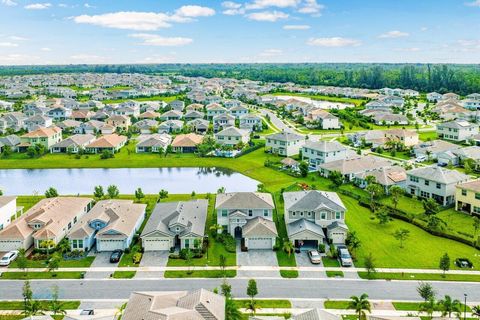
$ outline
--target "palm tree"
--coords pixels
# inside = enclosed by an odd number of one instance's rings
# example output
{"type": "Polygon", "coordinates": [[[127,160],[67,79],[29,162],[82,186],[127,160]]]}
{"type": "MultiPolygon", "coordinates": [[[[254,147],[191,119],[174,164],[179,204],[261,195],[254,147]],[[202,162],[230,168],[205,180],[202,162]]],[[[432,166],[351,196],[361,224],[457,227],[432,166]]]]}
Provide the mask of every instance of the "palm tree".
{"type": "Polygon", "coordinates": [[[449,295],[445,295],[444,299],[443,299],[438,302],[438,307],[439,305],[443,317],[447,315],[450,319],[451,317],[452,312],[457,312],[457,313],[461,312],[461,303],[458,299],[452,300],[452,299],[449,295]]]}
{"type": "Polygon", "coordinates": [[[368,295],[364,293],[360,297],[354,296],[351,297],[351,300],[349,304],[349,309],[354,309],[357,315],[359,320],[366,317],[366,311],[371,312],[371,307],[370,303],[368,299],[368,295]]]}
{"type": "Polygon", "coordinates": [[[49,257],[50,248],[51,250],[55,245],[55,241],[51,239],[47,239],[49,240],[44,240],[40,242],[40,248],[46,249],[47,257],[49,257]]]}
{"type": "Polygon", "coordinates": [[[283,242],[283,250],[288,253],[289,258],[294,249],[294,245],[291,241],[287,240],[283,242]]]}
{"type": "Polygon", "coordinates": [[[226,300],[225,307],[225,320],[242,320],[243,318],[242,314],[235,303],[231,298],[227,298],[226,300]]]}
{"type": "Polygon", "coordinates": [[[247,310],[250,310],[254,316],[255,314],[256,313],[258,304],[257,301],[252,299],[253,300],[248,301],[248,306],[247,310]]]}
{"type": "Polygon", "coordinates": [[[478,305],[472,308],[472,315],[478,317],[480,320],[480,305],[478,305]]]}
{"type": "Polygon", "coordinates": [[[430,297],[427,301],[420,304],[420,306],[419,311],[427,313],[428,317],[432,318],[432,315],[435,310],[435,308],[437,304],[434,297],[430,297]]]}

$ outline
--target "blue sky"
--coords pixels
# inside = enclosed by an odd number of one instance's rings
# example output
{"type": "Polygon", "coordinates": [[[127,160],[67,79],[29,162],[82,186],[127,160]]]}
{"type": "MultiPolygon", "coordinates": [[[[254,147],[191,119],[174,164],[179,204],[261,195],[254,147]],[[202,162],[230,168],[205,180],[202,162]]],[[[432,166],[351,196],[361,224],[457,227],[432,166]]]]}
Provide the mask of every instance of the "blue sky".
{"type": "Polygon", "coordinates": [[[83,1],[61,0],[0,0],[0,65],[25,64],[127,63],[196,63],[211,62],[224,63],[247,62],[421,62],[444,63],[480,63],[480,0],[259,0],[239,1],[93,0],[83,1]]]}

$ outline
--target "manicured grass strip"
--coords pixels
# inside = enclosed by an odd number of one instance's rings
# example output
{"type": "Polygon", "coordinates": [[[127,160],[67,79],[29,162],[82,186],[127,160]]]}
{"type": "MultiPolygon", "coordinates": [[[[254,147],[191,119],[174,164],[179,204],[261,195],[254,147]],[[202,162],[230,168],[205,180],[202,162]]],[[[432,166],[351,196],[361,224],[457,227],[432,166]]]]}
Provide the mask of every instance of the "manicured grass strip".
{"type": "MultiPolygon", "coordinates": [[[[292,306],[291,302],[288,300],[267,300],[269,299],[261,300],[255,299],[258,308],[291,308],[292,306]]],[[[250,300],[246,299],[242,299],[240,300],[235,300],[235,303],[238,308],[248,308],[250,300]]]]}
{"type": "Polygon", "coordinates": [[[129,279],[133,278],[136,274],[136,271],[115,271],[113,274],[113,278],[118,279],[129,279]]]}
{"type": "Polygon", "coordinates": [[[425,273],[427,274],[417,273],[373,273],[369,275],[367,272],[358,272],[359,276],[363,279],[367,279],[372,280],[376,279],[393,280],[426,280],[449,281],[455,281],[476,282],[480,282],[480,275],[458,274],[447,274],[444,276],[441,274],[433,274],[425,273]]]}
{"type": "MultiPolygon", "coordinates": [[[[0,310],[24,310],[24,302],[22,301],[0,301],[0,310]]],[[[80,301],[61,301],[61,305],[62,309],[67,310],[74,310],[78,309],[80,305],[80,301]]],[[[40,301],[41,308],[44,309],[48,310],[50,306],[51,301],[40,301]]]]}
{"type": "Polygon", "coordinates": [[[327,278],[328,277],[339,277],[343,278],[344,277],[344,273],[341,271],[326,271],[327,278]]]}
{"type": "MultiPolygon", "coordinates": [[[[395,310],[402,311],[420,311],[420,308],[422,303],[418,302],[392,302],[393,307],[394,305],[395,310]]],[[[461,304],[460,310],[464,311],[464,304],[461,304]]],[[[471,312],[471,307],[467,306],[467,312],[471,312]]],[[[438,307],[434,309],[437,311],[440,311],[440,307],[438,307]]]]}
{"type": "MultiPolygon", "coordinates": [[[[80,260],[64,260],[60,261],[59,268],[86,268],[90,267],[93,262],[95,258],[94,256],[90,256],[84,258],[80,260]]],[[[47,267],[47,261],[45,260],[28,260],[27,263],[27,268],[43,268],[47,267]]],[[[18,267],[15,261],[9,265],[9,268],[16,268],[18,267]]]]}
{"type": "MultiPolygon", "coordinates": [[[[289,313],[278,314],[268,313],[257,313],[257,316],[268,317],[281,317],[285,319],[291,319],[291,314],[289,313]]],[[[251,316],[251,313],[242,313],[240,319],[243,320],[249,320],[251,316]]],[[[469,320],[474,320],[472,319],[466,319],[469,320]]]]}
{"type": "Polygon", "coordinates": [[[231,278],[236,277],[236,270],[226,270],[225,273],[220,270],[194,270],[188,274],[188,271],[165,271],[164,276],[166,278],[220,278],[224,277],[231,278]]]}
{"type": "Polygon", "coordinates": [[[281,277],[286,278],[298,278],[298,271],[294,270],[280,270],[280,273],[281,277]]]}
{"type": "Polygon", "coordinates": [[[336,300],[328,300],[324,302],[324,308],[327,309],[348,309],[348,308],[350,301],[336,300]]]}
{"type": "Polygon", "coordinates": [[[67,272],[29,272],[25,273],[21,272],[6,272],[2,273],[0,279],[7,280],[17,280],[40,279],[81,279],[82,272],[72,272],[67,272]]]}
{"type": "Polygon", "coordinates": [[[340,267],[340,265],[339,260],[328,257],[322,257],[323,266],[326,267],[340,267]]]}

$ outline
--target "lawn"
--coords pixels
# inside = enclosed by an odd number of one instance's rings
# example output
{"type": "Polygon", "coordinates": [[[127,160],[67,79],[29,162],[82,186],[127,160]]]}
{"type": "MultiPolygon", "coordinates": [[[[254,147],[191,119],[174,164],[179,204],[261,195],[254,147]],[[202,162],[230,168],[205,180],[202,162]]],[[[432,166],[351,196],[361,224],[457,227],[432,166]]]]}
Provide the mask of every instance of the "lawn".
{"type": "Polygon", "coordinates": [[[7,280],[17,280],[40,279],[82,279],[82,272],[68,272],[29,272],[25,273],[21,272],[3,272],[0,279],[7,280]]]}
{"type": "Polygon", "coordinates": [[[348,309],[348,307],[350,303],[350,301],[344,300],[328,300],[324,302],[324,308],[327,309],[348,309]]]}
{"type": "Polygon", "coordinates": [[[419,139],[423,141],[426,141],[433,140],[437,139],[437,135],[436,131],[422,131],[420,132],[419,133],[419,139]]]}
{"type": "MultiPolygon", "coordinates": [[[[273,217],[276,224],[278,234],[278,238],[282,241],[288,241],[288,236],[285,223],[284,216],[284,210],[283,199],[280,192],[278,192],[273,195],[275,204],[274,216],[273,217]]],[[[283,244],[281,242],[279,250],[276,250],[277,261],[279,266],[283,266],[292,267],[296,266],[295,256],[292,252],[289,256],[289,254],[283,250],[283,244]]],[[[293,278],[294,272],[284,270],[283,269],[281,273],[282,277],[293,278]]],[[[298,271],[297,274],[295,277],[298,277],[298,271]]]]}
{"type": "MultiPolygon", "coordinates": [[[[287,309],[292,308],[292,304],[289,300],[261,299],[255,299],[256,304],[258,308],[282,308],[287,309]]],[[[243,308],[244,309],[248,308],[250,300],[248,299],[239,299],[234,301],[236,306],[239,308],[243,308]]]]}
{"type": "MultiPolygon", "coordinates": [[[[421,303],[417,302],[392,302],[393,306],[394,306],[395,310],[402,311],[420,311],[421,303]]],[[[464,311],[464,304],[461,304],[460,310],[464,311]]],[[[467,312],[471,312],[471,308],[467,305],[467,312]]],[[[437,307],[436,310],[440,312],[440,308],[437,307]]],[[[441,298],[440,296],[439,299],[441,298]]]]}
{"type": "Polygon", "coordinates": [[[340,265],[339,260],[328,257],[322,257],[323,266],[326,267],[340,267],[340,265]]]}
{"type": "Polygon", "coordinates": [[[298,278],[299,274],[298,271],[294,270],[280,270],[280,274],[282,278],[298,278]]]}
{"type": "Polygon", "coordinates": [[[143,101],[163,101],[167,103],[179,99],[180,96],[174,95],[175,96],[170,96],[156,95],[158,96],[144,97],[135,98],[115,99],[111,99],[103,100],[102,103],[107,104],[113,104],[120,103],[131,100],[136,101],[142,102],[143,101]]]}
{"type": "Polygon", "coordinates": [[[220,270],[193,270],[189,273],[188,271],[174,271],[168,270],[170,271],[165,271],[164,276],[166,278],[223,278],[224,276],[228,278],[235,278],[237,273],[236,270],[226,270],[225,273],[220,270]]]}
{"type": "MultiPolygon", "coordinates": [[[[0,301],[0,310],[24,310],[24,302],[22,301],[0,301]]],[[[77,310],[80,305],[80,301],[61,301],[61,305],[62,309],[67,310],[77,310]]],[[[47,309],[48,311],[51,301],[40,301],[42,310],[43,309],[47,309]]]]}
{"type": "MultiPolygon", "coordinates": [[[[92,256],[88,256],[80,260],[61,260],[59,266],[61,268],[85,268],[90,267],[94,260],[96,258],[92,256]]],[[[47,261],[45,260],[28,260],[27,263],[27,268],[43,268],[47,267],[47,261]]],[[[9,265],[9,268],[16,268],[18,267],[15,261],[9,265]]]]}
{"type": "Polygon", "coordinates": [[[444,277],[443,274],[415,273],[386,273],[382,272],[372,273],[369,276],[367,272],[358,272],[359,276],[363,279],[368,279],[372,280],[376,279],[395,280],[403,280],[440,281],[453,281],[476,282],[480,282],[480,275],[466,274],[446,274],[444,277]]]}
{"type": "Polygon", "coordinates": [[[113,274],[113,278],[118,279],[131,279],[136,275],[136,271],[115,271],[113,274]]]}
{"type": "MultiPolygon", "coordinates": [[[[21,320],[25,319],[25,316],[23,315],[0,315],[0,320],[21,320]]],[[[56,316],[52,316],[54,320],[60,320],[64,319],[64,315],[54,315],[56,316]]]]}
{"type": "Polygon", "coordinates": [[[326,271],[327,278],[328,277],[338,278],[342,278],[344,277],[344,273],[341,271],[326,271]]]}
{"type": "Polygon", "coordinates": [[[359,106],[362,102],[366,102],[366,100],[349,98],[343,97],[338,97],[321,95],[309,94],[296,93],[284,92],[276,92],[278,93],[273,93],[270,95],[279,96],[296,96],[309,98],[315,100],[344,103],[348,104],[352,104],[356,106],[359,106]]]}

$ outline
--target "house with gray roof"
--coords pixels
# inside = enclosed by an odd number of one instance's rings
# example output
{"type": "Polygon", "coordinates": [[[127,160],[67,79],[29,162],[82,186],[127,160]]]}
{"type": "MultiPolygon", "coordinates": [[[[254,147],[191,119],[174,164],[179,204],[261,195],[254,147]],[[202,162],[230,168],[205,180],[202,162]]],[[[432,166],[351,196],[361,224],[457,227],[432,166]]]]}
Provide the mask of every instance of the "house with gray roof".
{"type": "Polygon", "coordinates": [[[346,208],[339,196],[333,192],[311,190],[309,191],[283,192],[284,201],[285,219],[289,239],[294,243],[295,247],[302,250],[317,249],[319,244],[323,244],[327,238],[334,244],[344,244],[348,232],[348,228],[345,224],[345,218],[346,208]]]}
{"type": "Polygon", "coordinates": [[[145,251],[167,251],[174,247],[182,249],[187,248],[201,248],[204,235],[208,208],[208,200],[202,199],[174,202],[161,202],[156,205],[140,237],[145,251]]]}
{"type": "Polygon", "coordinates": [[[210,124],[211,123],[207,120],[203,119],[193,119],[195,120],[188,121],[186,124],[186,126],[196,133],[205,133],[208,131],[210,124]]]}
{"type": "Polygon", "coordinates": [[[168,120],[161,123],[160,124],[158,128],[158,133],[171,133],[180,132],[182,129],[184,125],[183,121],[177,120],[168,120]]]}
{"type": "Polygon", "coordinates": [[[471,178],[467,175],[455,170],[451,170],[436,166],[429,166],[427,167],[421,167],[407,171],[407,177],[406,190],[409,194],[414,195],[420,198],[432,198],[437,201],[440,205],[446,206],[455,203],[455,185],[468,181],[471,178]]]}
{"type": "Polygon", "coordinates": [[[139,141],[136,146],[136,153],[146,153],[150,152],[154,153],[158,153],[165,150],[170,145],[172,141],[172,137],[168,134],[162,133],[164,134],[154,134],[142,135],[139,137],[139,141]]]}
{"type": "Polygon", "coordinates": [[[0,134],[4,134],[8,132],[9,129],[12,132],[17,132],[23,129],[24,127],[24,122],[27,117],[22,113],[20,112],[9,112],[11,113],[2,114],[0,117],[0,134]]]}
{"type": "Polygon", "coordinates": [[[85,150],[86,146],[93,142],[97,138],[91,134],[76,134],[69,137],[55,144],[50,147],[50,153],[77,153],[81,151],[81,150],[85,150]]]}
{"type": "Polygon", "coordinates": [[[309,165],[310,170],[317,171],[319,167],[317,167],[321,164],[344,159],[347,157],[347,148],[337,141],[328,141],[320,140],[316,142],[312,141],[307,141],[302,148],[302,160],[306,161],[309,165]]]}
{"type": "Polygon", "coordinates": [[[251,114],[248,114],[241,116],[239,120],[239,127],[242,129],[247,129],[251,131],[261,131],[263,128],[262,118],[257,115],[251,114]]]}
{"type": "Polygon", "coordinates": [[[455,120],[437,124],[436,130],[438,137],[442,139],[449,140],[457,142],[462,142],[467,141],[473,136],[479,133],[479,125],[475,123],[471,123],[467,121],[463,120],[455,120]]]}
{"type": "Polygon", "coordinates": [[[273,249],[276,239],[278,235],[275,224],[273,221],[273,211],[275,207],[272,196],[268,193],[246,192],[236,192],[234,193],[226,193],[218,194],[216,200],[215,209],[217,213],[217,223],[223,227],[223,231],[228,233],[238,239],[242,239],[246,248],[251,249],[273,249]]]}
{"type": "Polygon", "coordinates": [[[397,165],[391,166],[383,167],[369,171],[356,174],[355,173],[353,181],[355,185],[359,186],[360,188],[364,188],[368,185],[367,178],[371,176],[375,178],[375,182],[383,187],[386,194],[389,194],[389,188],[395,185],[405,189],[407,176],[406,175],[406,170],[402,167],[397,165]]]}
{"type": "Polygon", "coordinates": [[[329,162],[319,165],[319,171],[322,176],[327,177],[333,172],[337,171],[341,173],[346,181],[350,181],[354,179],[355,174],[366,173],[386,166],[390,166],[394,163],[384,158],[370,155],[365,156],[355,155],[356,156],[343,159],[329,162]]]}
{"type": "Polygon", "coordinates": [[[144,119],[137,122],[133,125],[133,127],[140,131],[141,134],[149,134],[154,130],[156,129],[158,125],[158,121],[157,121],[153,119],[144,119]]]}
{"type": "Polygon", "coordinates": [[[413,147],[413,151],[416,158],[424,156],[428,159],[437,159],[439,154],[444,153],[449,151],[453,151],[461,148],[461,146],[447,141],[439,140],[434,140],[430,141],[424,142],[413,147]]]}
{"type": "Polygon", "coordinates": [[[215,141],[220,145],[225,146],[229,146],[234,147],[241,143],[245,145],[249,142],[250,138],[250,132],[247,130],[234,127],[227,127],[214,135],[215,141]]]}
{"type": "Polygon", "coordinates": [[[213,123],[214,129],[215,131],[219,131],[225,128],[235,126],[235,117],[229,114],[219,114],[221,115],[214,116],[213,119],[213,123]]]}
{"type": "Polygon", "coordinates": [[[305,137],[294,133],[286,132],[282,132],[280,133],[276,133],[266,136],[266,150],[272,153],[284,156],[290,157],[294,155],[299,154],[301,148],[305,143],[305,137]]]}
{"type": "Polygon", "coordinates": [[[7,135],[9,136],[1,137],[0,138],[0,152],[2,152],[4,147],[7,146],[14,152],[16,152],[21,142],[20,137],[19,137],[16,135],[7,135]]]}

